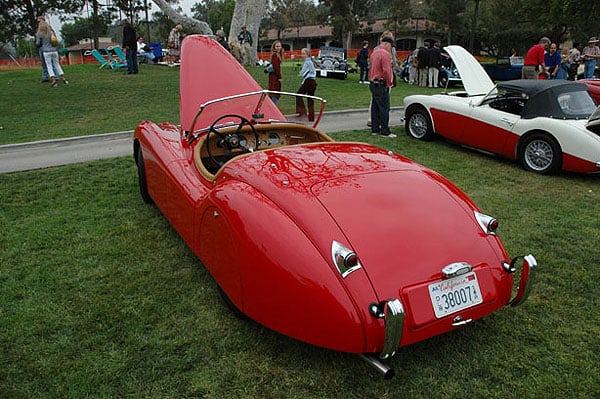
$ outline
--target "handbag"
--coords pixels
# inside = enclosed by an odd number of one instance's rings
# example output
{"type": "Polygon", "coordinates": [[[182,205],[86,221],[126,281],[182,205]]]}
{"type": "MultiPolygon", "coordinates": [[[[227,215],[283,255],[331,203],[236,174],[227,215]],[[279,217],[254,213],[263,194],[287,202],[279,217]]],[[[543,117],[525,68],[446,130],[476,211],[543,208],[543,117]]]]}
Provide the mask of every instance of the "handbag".
{"type": "Polygon", "coordinates": [[[55,46],[55,48],[58,44],[58,40],[55,34],[52,31],[50,40],[52,45],[53,46],[55,46]]]}

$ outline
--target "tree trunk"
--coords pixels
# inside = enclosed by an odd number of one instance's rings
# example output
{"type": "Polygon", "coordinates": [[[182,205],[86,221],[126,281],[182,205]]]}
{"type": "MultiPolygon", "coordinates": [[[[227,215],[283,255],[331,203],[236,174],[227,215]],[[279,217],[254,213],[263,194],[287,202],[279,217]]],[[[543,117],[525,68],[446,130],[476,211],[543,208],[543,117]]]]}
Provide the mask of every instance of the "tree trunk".
{"type": "Polygon", "coordinates": [[[212,34],[213,32],[208,23],[184,16],[183,16],[176,11],[164,0],[152,0],[161,10],[168,18],[177,24],[181,24],[188,32],[203,34],[212,34]]]}
{"type": "Polygon", "coordinates": [[[252,58],[251,66],[255,64],[257,56],[257,47],[259,40],[259,30],[260,22],[266,12],[266,0],[237,0],[235,6],[232,18],[231,27],[229,34],[229,40],[235,37],[236,39],[238,34],[241,30],[242,26],[246,26],[248,31],[251,33],[253,39],[252,58]]]}

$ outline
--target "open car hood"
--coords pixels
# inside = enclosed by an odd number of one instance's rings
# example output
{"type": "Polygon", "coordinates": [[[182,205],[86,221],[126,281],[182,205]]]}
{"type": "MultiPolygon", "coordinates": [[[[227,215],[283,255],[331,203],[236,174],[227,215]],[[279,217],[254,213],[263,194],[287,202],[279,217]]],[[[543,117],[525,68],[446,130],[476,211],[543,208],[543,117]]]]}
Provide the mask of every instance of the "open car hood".
{"type": "MultiPolygon", "coordinates": [[[[187,36],[182,43],[182,62],[180,72],[180,120],[182,129],[186,131],[190,130],[192,123],[201,105],[212,100],[237,95],[241,93],[257,92],[263,89],[251,76],[238,61],[217,42],[209,37],[198,35],[187,36]]],[[[217,119],[225,114],[238,114],[251,121],[257,102],[257,97],[248,97],[247,101],[236,101],[234,105],[230,103],[226,103],[222,106],[207,107],[194,126],[194,130],[207,128],[217,119]]],[[[286,121],[285,117],[272,101],[265,101],[260,109],[266,120],[286,121]]]]}
{"type": "Polygon", "coordinates": [[[469,96],[486,95],[493,89],[495,85],[483,67],[467,50],[460,46],[454,45],[443,47],[449,54],[457,69],[462,80],[463,87],[469,96]]]}

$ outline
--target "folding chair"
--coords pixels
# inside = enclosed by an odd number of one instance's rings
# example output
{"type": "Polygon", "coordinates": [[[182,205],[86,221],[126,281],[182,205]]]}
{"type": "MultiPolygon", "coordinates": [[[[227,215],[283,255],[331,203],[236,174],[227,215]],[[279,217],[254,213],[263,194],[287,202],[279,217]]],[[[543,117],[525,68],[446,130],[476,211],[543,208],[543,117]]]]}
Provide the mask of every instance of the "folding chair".
{"type": "Polygon", "coordinates": [[[121,47],[113,47],[112,49],[118,58],[118,61],[126,63],[126,55],[124,51],[121,47]]]}
{"type": "Polygon", "coordinates": [[[122,62],[117,59],[113,56],[108,48],[105,51],[107,55],[109,64],[112,70],[114,71],[120,68],[128,67],[126,62],[122,62]]]}
{"type": "Polygon", "coordinates": [[[110,62],[102,56],[100,52],[99,51],[94,49],[90,53],[100,64],[99,69],[101,69],[106,66],[110,67],[110,62]]]}
{"type": "Polygon", "coordinates": [[[162,44],[159,42],[152,42],[148,44],[158,62],[163,60],[163,53],[162,44]]]}

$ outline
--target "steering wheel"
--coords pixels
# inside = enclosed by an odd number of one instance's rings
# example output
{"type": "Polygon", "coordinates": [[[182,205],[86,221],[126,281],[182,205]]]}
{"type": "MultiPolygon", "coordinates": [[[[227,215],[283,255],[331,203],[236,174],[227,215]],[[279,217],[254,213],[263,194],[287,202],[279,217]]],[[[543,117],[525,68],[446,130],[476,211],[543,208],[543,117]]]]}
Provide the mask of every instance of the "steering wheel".
{"type": "Polygon", "coordinates": [[[232,154],[232,150],[237,149],[241,150],[243,153],[252,152],[258,149],[259,145],[259,136],[257,130],[250,121],[241,115],[233,114],[226,114],[215,120],[209,128],[206,140],[206,146],[208,154],[211,160],[220,167],[224,165],[228,161],[233,158],[232,154]],[[255,139],[253,148],[245,145],[244,145],[240,135],[242,128],[246,125],[248,125],[252,131],[255,139]],[[219,161],[211,152],[211,147],[210,143],[212,135],[216,136],[217,141],[216,146],[220,148],[225,148],[225,161],[219,161]],[[225,133],[221,130],[230,129],[232,125],[222,126],[218,126],[221,121],[226,118],[232,118],[239,119],[239,123],[237,123],[237,128],[232,134],[231,132],[225,133]]]}

